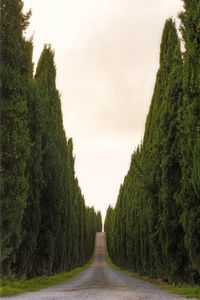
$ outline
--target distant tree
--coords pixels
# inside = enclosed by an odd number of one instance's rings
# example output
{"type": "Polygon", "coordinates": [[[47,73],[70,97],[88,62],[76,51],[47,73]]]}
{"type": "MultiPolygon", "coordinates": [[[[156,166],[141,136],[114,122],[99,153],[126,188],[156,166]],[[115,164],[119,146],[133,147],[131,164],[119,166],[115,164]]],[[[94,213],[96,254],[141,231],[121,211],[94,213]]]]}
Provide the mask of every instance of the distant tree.
{"type": "Polygon", "coordinates": [[[94,250],[94,246],[96,233],[96,214],[93,207],[86,207],[86,236],[87,240],[86,242],[88,254],[87,258],[89,259],[91,256],[94,250]]]}
{"type": "Polygon", "coordinates": [[[99,211],[97,211],[96,226],[96,231],[98,232],[102,232],[102,219],[101,212],[99,211]]]}
{"type": "Polygon", "coordinates": [[[113,229],[114,223],[114,212],[113,208],[109,205],[109,206],[107,210],[104,225],[104,230],[106,233],[107,246],[108,252],[113,261],[114,261],[115,257],[114,248],[115,246],[113,234],[114,234],[114,227],[113,229]]]}

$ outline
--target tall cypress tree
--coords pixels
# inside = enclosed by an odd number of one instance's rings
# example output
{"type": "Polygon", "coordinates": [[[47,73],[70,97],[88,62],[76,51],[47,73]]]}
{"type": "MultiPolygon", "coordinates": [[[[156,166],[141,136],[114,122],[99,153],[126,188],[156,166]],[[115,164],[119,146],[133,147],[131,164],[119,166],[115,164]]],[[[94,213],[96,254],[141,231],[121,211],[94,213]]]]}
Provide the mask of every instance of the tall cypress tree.
{"type": "Polygon", "coordinates": [[[32,277],[32,271],[34,259],[34,255],[36,250],[40,224],[41,215],[40,214],[40,199],[42,187],[42,180],[43,182],[42,173],[42,117],[43,119],[41,101],[39,93],[38,86],[35,81],[31,79],[29,84],[27,96],[28,101],[29,131],[30,131],[31,147],[30,157],[27,166],[27,174],[29,182],[29,188],[28,193],[27,204],[22,222],[22,226],[24,233],[23,240],[20,246],[19,250],[17,254],[17,260],[15,270],[19,277],[23,275],[24,276],[32,277]]]}
{"type": "MultiPolygon", "coordinates": [[[[168,279],[173,282],[180,281],[184,281],[187,277],[186,265],[188,264],[187,253],[184,244],[184,231],[180,222],[181,208],[180,204],[176,200],[177,193],[180,189],[181,184],[180,181],[181,176],[180,157],[180,138],[178,121],[180,109],[182,105],[183,90],[182,85],[183,84],[182,75],[183,63],[180,45],[176,32],[173,41],[174,45],[174,50],[171,59],[171,70],[168,79],[168,85],[165,92],[161,110],[163,111],[160,122],[160,129],[161,133],[160,137],[162,141],[161,148],[161,186],[159,194],[159,198],[162,205],[161,222],[160,235],[162,247],[163,259],[165,267],[165,274],[168,279]]],[[[171,32],[175,32],[175,26],[171,22],[171,32]]]]}
{"type": "Polygon", "coordinates": [[[61,107],[59,95],[55,83],[56,71],[54,63],[54,53],[50,46],[45,46],[38,63],[35,77],[37,82],[42,103],[42,118],[43,122],[42,137],[42,161],[43,183],[40,198],[40,205],[41,221],[37,247],[36,259],[34,261],[36,274],[51,273],[53,267],[57,233],[58,233],[60,225],[60,210],[63,199],[62,188],[62,171],[63,167],[62,162],[62,137],[63,133],[61,107]]]}
{"type": "MultiPolygon", "coordinates": [[[[152,257],[152,266],[149,267],[155,271],[155,276],[164,276],[163,265],[162,245],[163,243],[161,229],[161,219],[163,215],[163,199],[161,199],[162,177],[162,167],[161,169],[162,159],[166,153],[166,146],[168,150],[170,145],[165,145],[165,139],[166,133],[169,129],[166,124],[172,120],[176,123],[174,119],[177,115],[169,116],[174,113],[174,112],[166,108],[170,106],[169,100],[166,96],[169,86],[170,78],[173,66],[175,62],[174,57],[176,51],[179,43],[174,23],[170,18],[166,23],[163,32],[160,50],[160,66],[157,75],[155,87],[150,109],[146,122],[144,138],[144,155],[149,158],[145,162],[144,174],[148,174],[146,182],[147,182],[146,188],[149,211],[149,218],[148,218],[150,238],[150,250],[152,257]]],[[[171,132],[171,142],[174,138],[175,132],[171,132]]],[[[179,94],[177,94],[174,101],[178,102],[179,94]]],[[[177,107],[175,113],[176,114],[177,107]]]]}
{"type": "Polygon", "coordinates": [[[26,93],[28,81],[32,73],[31,54],[32,47],[31,42],[26,42],[23,34],[28,24],[30,13],[24,14],[22,12],[23,4],[21,0],[2,0],[0,4],[1,14],[0,38],[1,58],[1,107],[1,173],[2,177],[1,184],[1,229],[1,264],[3,274],[8,274],[10,271],[11,264],[15,262],[15,253],[21,243],[22,237],[21,223],[26,203],[28,192],[28,179],[26,175],[26,168],[30,150],[30,143],[28,127],[28,120],[27,97],[26,93]]]}
{"type": "Polygon", "coordinates": [[[189,253],[189,256],[192,263],[194,277],[198,275],[195,272],[200,276],[200,175],[200,161],[199,157],[200,149],[200,71],[200,52],[199,48],[200,42],[200,34],[199,30],[200,26],[200,2],[197,0],[187,1],[189,0],[184,0],[184,11],[180,14],[181,24],[181,30],[185,46],[183,73],[183,88],[184,92],[183,103],[183,107],[180,116],[181,149],[181,163],[182,169],[181,190],[177,197],[179,200],[183,209],[182,218],[182,223],[186,234],[185,239],[185,244],[189,253]]]}

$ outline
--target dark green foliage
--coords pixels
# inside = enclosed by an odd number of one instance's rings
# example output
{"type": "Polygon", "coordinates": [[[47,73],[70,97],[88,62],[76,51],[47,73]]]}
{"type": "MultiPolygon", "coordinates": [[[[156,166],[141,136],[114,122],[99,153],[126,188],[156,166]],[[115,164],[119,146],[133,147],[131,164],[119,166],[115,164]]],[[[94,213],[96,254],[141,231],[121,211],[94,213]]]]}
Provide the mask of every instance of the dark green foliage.
{"type": "Polygon", "coordinates": [[[27,166],[27,175],[29,183],[29,187],[28,194],[27,203],[22,222],[22,226],[24,234],[22,243],[17,254],[17,261],[15,267],[17,273],[19,277],[25,274],[30,278],[32,270],[34,257],[34,253],[36,249],[41,217],[40,208],[40,199],[42,187],[42,165],[41,167],[42,159],[42,151],[41,147],[42,141],[42,110],[40,97],[37,84],[33,80],[29,83],[27,96],[28,100],[29,117],[28,119],[29,123],[31,146],[31,151],[27,166]]]}
{"type": "Polygon", "coordinates": [[[181,136],[180,140],[181,160],[181,168],[182,173],[181,180],[181,186],[180,193],[177,194],[177,198],[183,209],[181,219],[185,233],[185,244],[188,251],[191,262],[194,269],[194,276],[200,276],[200,176],[199,178],[200,170],[200,87],[200,2],[197,0],[188,1],[184,0],[184,6],[185,10],[180,14],[181,24],[181,30],[185,44],[183,75],[183,88],[184,92],[182,113],[180,117],[180,132],[181,136]]]}
{"type": "Polygon", "coordinates": [[[97,216],[93,208],[86,207],[85,202],[75,175],[72,138],[67,141],[63,127],[60,96],[56,86],[56,70],[54,60],[54,53],[50,46],[45,46],[37,66],[35,78],[33,78],[32,48],[32,42],[24,40],[23,33],[27,26],[30,13],[26,15],[22,14],[23,3],[19,0],[2,0],[1,5],[2,20],[1,29],[1,77],[2,81],[1,118],[1,171],[2,175],[1,186],[1,275],[28,278],[40,275],[47,275],[69,270],[85,264],[92,256],[98,219],[98,228],[101,229],[100,211],[97,216]]]}
{"type": "Polygon", "coordinates": [[[59,95],[55,85],[55,79],[56,73],[54,63],[54,55],[50,47],[45,46],[45,47],[40,58],[36,72],[36,81],[38,85],[40,94],[42,113],[43,127],[41,141],[42,161],[41,159],[43,182],[40,198],[40,204],[41,222],[38,240],[37,253],[34,261],[37,266],[35,272],[38,274],[51,273],[53,265],[56,246],[56,236],[57,236],[60,224],[60,210],[63,199],[63,171],[62,173],[63,166],[62,147],[63,137],[62,118],[59,95]]]}
{"type": "Polygon", "coordinates": [[[98,232],[102,232],[102,219],[101,212],[99,211],[97,211],[96,224],[96,231],[98,232]]]}
{"type": "Polygon", "coordinates": [[[30,152],[30,143],[28,125],[27,91],[28,83],[32,71],[31,50],[32,46],[30,42],[25,41],[23,34],[23,30],[27,27],[30,14],[24,15],[21,10],[23,6],[22,2],[18,0],[2,0],[0,4],[1,14],[0,39],[1,57],[0,67],[1,73],[1,138],[0,136],[1,144],[1,203],[0,207],[1,211],[1,264],[2,272],[9,274],[11,271],[11,266],[15,261],[15,253],[19,246],[22,239],[21,223],[26,205],[26,201],[28,193],[28,180],[26,174],[26,167],[30,152]]]}
{"type": "Polygon", "coordinates": [[[87,240],[86,244],[88,249],[88,259],[91,256],[94,250],[94,246],[96,233],[96,214],[93,207],[86,207],[86,242],[87,240]]]}
{"type": "Polygon", "coordinates": [[[200,262],[200,150],[200,75],[199,70],[200,52],[196,50],[200,44],[199,22],[200,18],[200,6],[199,1],[185,1],[185,11],[180,14],[182,22],[182,30],[186,49],[183,60],[180,48],[180,44],[174,23],[171,19],[167,20],[164,28],[160,50],[160,67],[158,71],[150,109],[147,117],[143,142],[133,154],[129,170],[120,189],[115,209],[108,208],[104,226],[107,233],[107,242],[109,254],[114,263],[122,267],[131,269],[140,274],[163,279],[173,283],[182,282],[199,282],[200,278],[199,268],[200,262]]]}
{"type": "Polygon", "coordinates": [[[114,259],[114,250],[113,248],[115,247],[114,240],[114,221],[114,211],[112,207],[110,206],[109,206],[106,213],[106,216],[104,224],[104,232],[106,232],[107,245],[107,249],[110,256],[114,259]]]}

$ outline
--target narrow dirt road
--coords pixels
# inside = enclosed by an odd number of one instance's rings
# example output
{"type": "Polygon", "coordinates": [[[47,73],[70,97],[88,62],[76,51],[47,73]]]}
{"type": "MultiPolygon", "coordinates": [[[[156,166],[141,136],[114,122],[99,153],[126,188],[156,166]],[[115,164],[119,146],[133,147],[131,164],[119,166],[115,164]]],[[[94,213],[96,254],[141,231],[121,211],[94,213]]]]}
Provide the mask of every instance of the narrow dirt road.
{"type": "Polygon", "coordinates": [[[37,292],[33,292],[19,295],[19,296],[6,297],[3,299],[16,300],[44,300],[89,299],[93,300],[97,299],[101,300],[122,299],[149,300],[147,299],[156,300],[169,300],[186,299],[171,294],[161,290],[153,285],[128,276],[110,267],[106,260],[106,250],[105,233],[98,233],[96,239],[95,255],[93,263],[77,277],[72,280],[37,292]]]}

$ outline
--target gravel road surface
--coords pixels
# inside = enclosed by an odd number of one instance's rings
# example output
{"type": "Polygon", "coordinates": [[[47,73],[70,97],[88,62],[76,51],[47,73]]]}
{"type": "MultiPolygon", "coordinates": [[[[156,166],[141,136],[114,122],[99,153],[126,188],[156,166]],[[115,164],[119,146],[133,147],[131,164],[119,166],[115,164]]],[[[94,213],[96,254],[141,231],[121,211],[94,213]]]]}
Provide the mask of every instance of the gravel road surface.
{"type": "Polygon", "coordinates": [[[105,233],[97,233],[96,239],[95,256],[92,264],[77,277],[65,283],[50,287],[37,292],[33,292],[10,297],[5,297],[2,299],[17,300],[61,300],[72,299],[111,300],[123,299],[144,300],[168,300],[187,299],[169,293],[164,291],[149,283],[144,282],[138,279],[130,277],[110,267],[106,260],[106,250],[105,233]]]}

